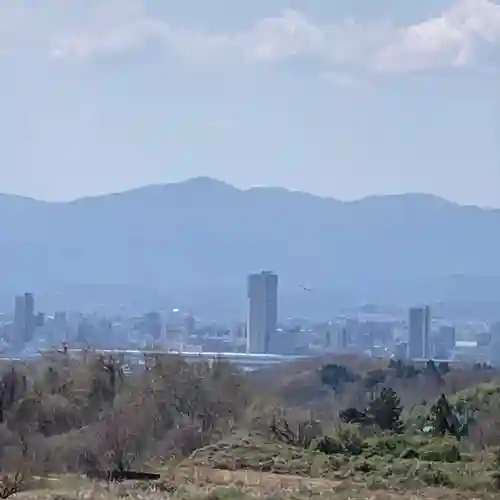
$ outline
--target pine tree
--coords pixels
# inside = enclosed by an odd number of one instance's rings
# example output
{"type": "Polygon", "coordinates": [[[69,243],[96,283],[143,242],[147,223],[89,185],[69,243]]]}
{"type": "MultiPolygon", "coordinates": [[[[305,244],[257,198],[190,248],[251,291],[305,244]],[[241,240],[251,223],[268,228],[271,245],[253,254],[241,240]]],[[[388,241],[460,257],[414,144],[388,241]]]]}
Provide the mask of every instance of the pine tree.
{"type": "Polygon", "coordinates": [[[436,403],[431,407],[430,414],[430,421],[431,421],[434,433],[438,435],[444,435],[448,432],[451,432],[450,428],[449,421],[451,417],[451,413],[448,402],[443,393],[436,403]]]}
{"type": "Polygon", "coordinates": [[[429,420],[436,435],[444,435],[448,433],[454,436],[459,440],[468,434],[469,426],[473,420],[473,416],[470,416],[467,407],[463,407],[459,405],[454,406],[449,403],[445,395],[443,393],[431,408],[429,418],[429,420]]]}
{"type": "Polygon", "coordinates": [[[344,385],[348,383],[355,382],[356,378],[355,374],[345,367],[341,365],[333,364],[327,364],[320,369],[319,373],[322,384],[330,387],[336,392],[341,392],[344,385]]]}
{"type": "Polygon", "coordinates": [[[375,424],[383,430],[391,431],[396,433],[400,433],[404,431],[404,424],[401,418],[403,408],[400,404],[400,399],[392,388],[384,388],[381,392],[380,396],[370,403],[367,413],[371,416],[375,424]]]}

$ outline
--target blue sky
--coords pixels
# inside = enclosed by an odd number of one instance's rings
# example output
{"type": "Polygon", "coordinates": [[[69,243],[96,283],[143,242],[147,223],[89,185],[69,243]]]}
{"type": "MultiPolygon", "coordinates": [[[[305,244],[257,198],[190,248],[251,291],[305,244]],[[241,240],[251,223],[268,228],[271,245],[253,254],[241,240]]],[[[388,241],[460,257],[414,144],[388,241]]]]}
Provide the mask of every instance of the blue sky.
{"type": "Polygon", "coordinates": [[[333,0],[209,0],[2,0],[0,7],[0,192],[16,193],[45,199],[62,200],[205,175],[215,177],[243,188],[254,185],[277,185],[350,200],[368,195],[414,191],[434,193],[459,202],[500,207],[500,4],[490,0],[333,0]]]}

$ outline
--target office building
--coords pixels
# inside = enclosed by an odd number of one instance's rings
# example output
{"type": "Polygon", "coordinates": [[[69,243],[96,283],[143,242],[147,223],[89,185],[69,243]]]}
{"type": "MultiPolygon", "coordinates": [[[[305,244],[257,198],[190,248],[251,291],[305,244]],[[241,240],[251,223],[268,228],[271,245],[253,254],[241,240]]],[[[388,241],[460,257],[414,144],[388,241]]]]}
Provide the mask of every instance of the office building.
{"type": "Polygon", "coordinates": [[[409,312],[409,325],[408,354],[411,359],[419,359],[430,357],[429,346],[430,322],[431,311],[429,306],[411,308],[409,312]]]}
{"type": "Polygon", "coordinates": [[[35,314],[35,302],[33,294],[29,293],[25,293],[24,295],[17,296],[15,297],[14,324],[14,333],[15,343],[20,344],[33,340],[37,326],[43,326],[43,316],[35,314]]]}
{"type": "Polygon", "coordinates": [[[144,316],[144,320],[143,329],[142,333],[149,336],[156,342],[160,341],[161,339],[163,328],[162,319],[160,314],[156,312],[150,312],[144,316]]]}
{"type": "Polygon", "coordinates": [[[408,343],[406,342],[400,342],[395,345],[394,352],[394,358],[397,360],[406,360],[408,355],[408,343]]]}
{"type": "Polygon", "coordinates": [[[343,351],[347,350],[350,344],[351,335],[351,331],[347,325],[343,327],[342,327],[338,333],[338,350],[343,351]]]}
{"type": "Polygon", "coordinates": [[[66,311],[56,311],[54,315],[53,325],[54,335],[55,333],[55,338],[61,341],[69,341],[69,324],[66,311]]]}
{"type": "Polygon", "coordinates": [[[446,357],[454,350],[456,343],[456,331],[454,326],[448,325],[442,325],[439,330],[438,338],[436,343],[440,354],[443,355],[439,356],[436,353],[436,357],[442,357],[446,357]]]}
{"type": "Polygon", "coordinates": [[[276,331],[278,308],[278,276],[270,271],[264,271],[258,274],[253,274],[248,277],[247,295],[249,303],[248,308],[247,337],[247,352],[252,353],[269,353],[271,340],[276,331]]]}

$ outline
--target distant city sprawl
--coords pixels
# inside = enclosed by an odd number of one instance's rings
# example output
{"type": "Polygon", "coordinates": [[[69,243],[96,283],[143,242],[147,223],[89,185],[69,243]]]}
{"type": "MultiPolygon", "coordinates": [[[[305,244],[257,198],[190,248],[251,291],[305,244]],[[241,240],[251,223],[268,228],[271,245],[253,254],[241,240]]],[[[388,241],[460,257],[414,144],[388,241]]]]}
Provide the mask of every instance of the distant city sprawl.
{"type": "MultiPolygon", "coordinates": [[[[140,362],[144,353],[181,353],[188,359],[209,359],[223,357],[251,371],[271,364],[334,353],[347,353],[398,360],[462,362],[495,365],[500,363],[497,353],[500,342],[500,322],[485,322],[481,318],[463,320],[433,316],[431,305],[415,305],[406,310],[388,311],[382,307],[370,306],[345,311],[320,320],[303,317],[279,317],[279,304],[278,276],[269,270],[248,275],[247,284],[246,313],[238,321],[207,320],[192,310],[168,306],[136,315],[118,314],[107,314],[98,310],[91,313],[57,310],[49,313],[38,311],[33,293],[25,293],[14,298],[13,311],[2,313],[0,327],[3,358],[27,359],[60,349],[76,354],[83,352],[90,347],[104,353],[118,353],[126,358],[131,370],[140,362]]],[[[314,296],[315,290],[304,285],[299,288],[309,301],[314,296]]]]}

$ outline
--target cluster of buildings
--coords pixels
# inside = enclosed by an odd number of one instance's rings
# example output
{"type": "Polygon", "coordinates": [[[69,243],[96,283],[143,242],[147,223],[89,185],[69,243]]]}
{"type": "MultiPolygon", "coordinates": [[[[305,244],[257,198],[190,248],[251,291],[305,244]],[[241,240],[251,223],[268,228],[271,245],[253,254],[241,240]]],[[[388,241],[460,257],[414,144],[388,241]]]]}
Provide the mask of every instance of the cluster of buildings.
{"type": "Polygon", "coordinates": [[[14,315],[13,320],[7,333],[7,338],[13,346],[20,347],[26,343],[34,339],[36,330],[44,325],[44,314],[36,312],[34,295],[29,292],[15,297],[14,306],[14,315]]]}
{"type": "Polygon", "coordinates": [[[433,359],[451,361],[455,360],[475,362],[500,363],[500,358],[496,360],[490,347],[496,342],[500,343],[500,324],[488,326],[481,324],[476,328],[472,325],[466,325],[463,332],[466,339],[458,339],[455,325],[438,318],[433,320],[430,305],[410,307],[407,318],[385,317],[356,314],[356,318],[338,318],[323,324],[316,324],[308,328],[298,327],[286,328],[278,324],[278,276],[268,270],[248,277],[248,314],[246,339],[247,353],[288,353],[292,351],[302,354],[328,352],[349,352],[382,357],[393,357],[398,359],[423,360],[433,359]]]}
{"type": "Polygon", "coordinates": [[[242,363],[244,359],[258,365],[303,356],[312,356],[332,352],[347,352],[379,357],[419,360],[427,359],[477,361],[500,365],[500,359],[492,359],[498,350],[491,347],[500,342],[500,325],[453,325],[439,318],[432,318],[430,306],[413,307],[405,314],[394,316],[359,311],[320,322],[302,318],[278,318],[279,277],[269,270],[247,276],[247,318],[230,324],[208,322],[178,308],[155,311],[134,317],[58,312],[50,316],[37,311],[33,294],[27,293],[15,298],[13,314],[0,316],[0,348],[6,356],[26,357],[44,350],[58,348],[64,342],[72,348],[80,349],[86,346],[104,350],[180,352],[187,356],[208,356],[221,355],[242,363]]]}

